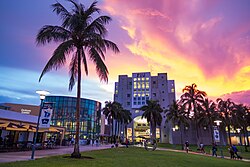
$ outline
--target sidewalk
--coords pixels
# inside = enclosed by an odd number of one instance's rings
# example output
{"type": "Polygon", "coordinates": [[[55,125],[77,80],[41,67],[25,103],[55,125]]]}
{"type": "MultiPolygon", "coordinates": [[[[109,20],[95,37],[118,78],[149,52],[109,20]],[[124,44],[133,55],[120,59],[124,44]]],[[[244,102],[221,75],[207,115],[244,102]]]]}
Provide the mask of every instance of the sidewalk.
{"type": "MultiPolygon", "coordinates": [[[[189,154],[193,154],[197,155],[206,156],[213,157],[209,154],[204,154],[196,152],[190,151],[187,153],[186,152],[185,150],[178,150],[163,148],[158,148],[155,150],[169,151],[176,152],[180,152],[184,153],[189,154]]],[[[250,160],[248,159],[241,159],[243,160],[238,160],[241,161],[250,162],[250,160]]],[[[224,159],[232,159],[230,157],[224,156],[224,159]]],[[[219,156],[215,157],[213,158],[222,158],[219,156]]]]}
{"type": "MultiPolygon", "coordinates": [[[[23,161],[30,160],[32,151],[23,151],[21,152],[8,152],[0,153],[0,163],[10,162],[19,161],[23,161]]],[[[35,159],[40,158],[51,156],[67,154],[71,154],[73,151],[74,147],[72,146],[61,146],[63,147],[52,149],[40,150],[36,150],[35,153],[35,159]]],[[[95,146],[88,145],[84,146],[80,146],[80,152],[95,150],[99,150],[104,149],[111,148],[111,145],[105,145],[95,146]]]]}

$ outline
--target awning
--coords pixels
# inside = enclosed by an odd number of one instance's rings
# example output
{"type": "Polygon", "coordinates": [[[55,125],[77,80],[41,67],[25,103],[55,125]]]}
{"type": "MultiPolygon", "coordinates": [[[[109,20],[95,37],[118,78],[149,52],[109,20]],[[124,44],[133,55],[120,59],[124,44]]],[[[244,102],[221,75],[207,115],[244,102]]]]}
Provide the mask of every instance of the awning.
{"type": "Polygon", "coordinates": [[[0,123],[0,129],[14,131],[27,131],[27,129],[17,124],[10,122],[6,122],[8,123],[0,123]]]}

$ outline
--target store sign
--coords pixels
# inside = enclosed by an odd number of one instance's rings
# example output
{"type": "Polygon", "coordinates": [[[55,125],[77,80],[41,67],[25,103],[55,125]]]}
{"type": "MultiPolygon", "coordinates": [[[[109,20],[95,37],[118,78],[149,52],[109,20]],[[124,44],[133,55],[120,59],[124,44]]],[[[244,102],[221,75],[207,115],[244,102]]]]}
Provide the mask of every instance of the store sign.
{"type": "Polygon", "coordinates": [[[220,142],[220,136],[219,131],[220,130],[214,129],[214,138],[215,142],[220,142]]]}
{"type": "Polygon", "coordinates": [[[39,128],[48,128],[50,127],[50,123],[53,110],[53,106],[52,108],[53,103],[43,103],[43,106],[41,110],[41,115],[39,123],[39,128]]]}
{"type": "Polygon", "coordinates": [[[23,114],[30,114],[31,112],[31,110],[29,109],[23,109],[22,107],[21,112],[23,114]]]}

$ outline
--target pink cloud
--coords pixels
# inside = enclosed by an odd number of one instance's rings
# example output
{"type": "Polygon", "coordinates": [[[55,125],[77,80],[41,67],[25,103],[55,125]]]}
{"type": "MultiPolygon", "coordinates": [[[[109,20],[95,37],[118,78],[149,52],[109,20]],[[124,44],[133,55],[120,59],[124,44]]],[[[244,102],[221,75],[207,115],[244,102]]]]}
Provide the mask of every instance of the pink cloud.
{"type": "Polygon", "coordinates": [[[224,99],[226,99],[230,98],[233,102],[240,103],[250,106],[250,90],[248,90],[244,91],[234,92],[222,95],[223,100],[224,99]]]}

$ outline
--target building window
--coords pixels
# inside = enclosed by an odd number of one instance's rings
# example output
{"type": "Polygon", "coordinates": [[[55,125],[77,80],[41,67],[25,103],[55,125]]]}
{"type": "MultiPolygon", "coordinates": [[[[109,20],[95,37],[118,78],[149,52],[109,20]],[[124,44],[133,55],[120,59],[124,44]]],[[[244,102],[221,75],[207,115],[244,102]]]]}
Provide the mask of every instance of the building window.
{"type": "Polygon", "coordinates": [[[130,94],[127,94],[127,97],[130,97],[130,94]]]}
{"type": "Polygon", "coordinates": [[[175,91],[173,87],[171,90],[172,93],[175,91]]]}
{"type": "Polygon", "coordinates": [[[163,127],[166,128],[166,126],[163,127]]]}
{"type": "Polygon", "coordinates": [[[145,103],[145,101],[142,101],[142,105],[146,104],[145,103]]]}
{"type": "Polygon", "coordinates": [[[133,104],[136,105],[138,103],[134,102],[133,104]]]}
{"type": "Polygon", "coordinates": [[[153,93],[153,97],[156,97],[156,93],[153,93]]]}
{"type": "Polygon", "coordinates": [[[153,84],[156,84],[156,81],[153,81],[153,84]]]}
{"type": "Polygon", "coordinates": [[[164,93],[164,91],[161,92],[164,93]]]}
{"type": "Polygon", "coordinates": [[[128,107],[130,104],[130,102],[127,102],[128,107]]]}
{"type": "Polygon", "coordinates": [[[167,137],[165,134],[164,137],[167,137]]]}
{"type": "Polygon", "coordinates": [[[141,105],[141,102],[139,100],[138,105],[141,105]]]}
{"type": "Polygon", "coordinates": [[[161,85],[164,86],[164,84],[161,85]]]}
{"type": "Polygon", "coordinates": [[[165,101],[165,99],[162,99],[162,101],[165,101]]]}

